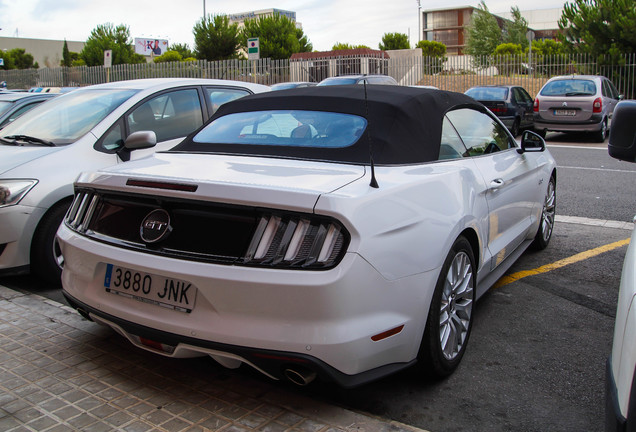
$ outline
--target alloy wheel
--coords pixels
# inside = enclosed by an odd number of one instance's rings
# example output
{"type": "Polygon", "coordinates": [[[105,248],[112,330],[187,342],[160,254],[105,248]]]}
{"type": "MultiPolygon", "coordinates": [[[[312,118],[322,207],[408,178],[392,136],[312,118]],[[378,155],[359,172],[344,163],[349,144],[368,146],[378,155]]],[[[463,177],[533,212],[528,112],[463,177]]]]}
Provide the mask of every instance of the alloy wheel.
{"type": "Polygon", "coordinates": [[[452,361],[461,351],[469,331],[473,304],[473,273],[470,258],[464,251],[460,251],[454,258],[446,276],[441,298],[439,321],[439,335],[441,348],[445,358],[452,361]]]}

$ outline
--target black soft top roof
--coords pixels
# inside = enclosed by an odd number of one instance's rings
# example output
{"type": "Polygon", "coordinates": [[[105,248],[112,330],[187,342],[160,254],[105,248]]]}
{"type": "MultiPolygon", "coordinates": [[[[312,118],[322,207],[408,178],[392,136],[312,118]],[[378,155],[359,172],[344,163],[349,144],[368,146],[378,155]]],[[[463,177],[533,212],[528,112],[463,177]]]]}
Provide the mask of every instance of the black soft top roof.
{"type": "Polygon", "coordinates": [[[353,145],[343,148],[328,148],[255,145],[237,145],[193,142],[194,133],[170,151],[238,154],[295,158],[363,164],[369,164],[371,148],[375,164],[383,165],[420,163],[438,160],[443,117],[447,111],[461,107],[472,107],[483,112],[483,106],[464,94],[431,89],[397,86],[367,85],[365,98],[365,85],[357,85],[313,87],[301,88],[251,95],[222,105],[210,120],[235,113],[271,110],[299,110],[337,112],[356,115],[367,119],[368,125],[363,135],[353,145]]]}

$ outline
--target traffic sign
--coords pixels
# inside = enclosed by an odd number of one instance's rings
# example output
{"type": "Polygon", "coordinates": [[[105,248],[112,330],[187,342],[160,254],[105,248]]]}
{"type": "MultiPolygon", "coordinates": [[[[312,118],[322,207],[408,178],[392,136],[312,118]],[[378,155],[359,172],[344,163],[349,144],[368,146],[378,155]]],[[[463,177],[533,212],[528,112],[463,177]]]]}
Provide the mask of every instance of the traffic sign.
{"type": "Polygon", "coordinates": [[[248,41],[247,47],[248,57],[249,60],[258,60],[260,59],[260,55],[259,38],[249,38],[248,41]]]}
{"type": "Polygon", "coordinates": [[[110,68],[112,65],[112,50],[105,50],[104,53],[104,67],[106,68],[110,68]]]}

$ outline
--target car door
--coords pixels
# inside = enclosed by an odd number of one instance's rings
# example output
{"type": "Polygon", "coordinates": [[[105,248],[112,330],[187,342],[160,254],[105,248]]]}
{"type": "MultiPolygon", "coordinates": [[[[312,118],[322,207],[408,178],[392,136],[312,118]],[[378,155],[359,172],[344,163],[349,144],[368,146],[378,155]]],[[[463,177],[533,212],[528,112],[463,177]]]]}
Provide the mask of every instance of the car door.
{"type": "Polygon", "coordinates": [[[448,112],[447,116],[456,129],[474,161],[487,186],[486,196],[489,212],[488,247],[491,254],[491,270],[496,267],[511,254],[528,236],[528,232],[532,224],[533,207],[539,198],[538,175],[537,165],[533,160],[518,152],[515,141],[503,125],[487,113],[466,108],[448,112]]]}
{"type": "Polygon", "coordinates": [[[619,100],[618,92],[613,85],[609,79],[602,78],[602,85],[603,105],[605,108],[607,113],[608,119],[612,117],[614,109],[619,100]]]}
{"type": "Polygon", "coordinates": [[[186,87],[161,92],[145,99],[133,107],[118,120],[98,141],[95,145],[95,149],[104,153],[116,153],[120,162],[147,156],[157,151],[167,150],[175,146],[186,136],[202,125],[204,120],[208,117],[207,110],[204,111],[203,98],[200,87],[186,87]],[[154,147],[127,152],[122,150],[125,139],[131,134],[138,131],[152,131],[156,133],[157,143],[154,147]]]}
{"type": "Polygon", "coordinates": [[[516,87],[515,90],[517,102],[519,105],[523,107],[523,111],[521,123],[521,127],[525,128],[533,126],[534,121],[533,116],[533,105],[534,101],[527,92],[526,90],[520,87],[516,87]]]}

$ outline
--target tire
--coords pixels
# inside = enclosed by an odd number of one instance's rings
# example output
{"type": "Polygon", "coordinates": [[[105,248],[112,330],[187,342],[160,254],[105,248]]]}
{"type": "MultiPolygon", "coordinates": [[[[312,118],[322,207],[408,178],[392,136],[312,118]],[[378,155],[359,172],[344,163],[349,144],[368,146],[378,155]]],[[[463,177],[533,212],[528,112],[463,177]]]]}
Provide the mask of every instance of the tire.
{"type": "Polygon", "coordinates": [[[604,119],[601,123],[601,130],[597,132],[595,132],[595,136],[594,137],[595,141],[600,142],[600,143],[604,142],[608,134],[607,119],[604,119]]]}
{"type": "Polygon", "coordinates": [[[538,230],[531,246],[533,250],[544,250],[548,245],[552,235],[556,211],[556,179],[551,175],[548,185],[541,215],[541,219],[538,230]]]}
{"type": "Polygon", "coordinates": [[[428,315],[426,327],[418,355],[418,359],[423,362],[424,374],[437,378],[442,378],[451,374],[458,366],[464,354],[472,327],[476,285],[476,268],[472,249],[466,238],[460,236],[455,242],[445,260],[436,285],[428,315]]]}
{"type": "Polygon", "coordinates": [[[518,118],[516,118],[513,123],[511,130],[513,137],[518,137],[520,133],[520,119],[518,118]]]}
{"type": "Polygon", "coordinates": [[[63,257],[56,240],[56,233],[68,209],[69,203],[65,203],[57,205],[49,210],[44,216],[34,234],[31,246],[31,251],[30,264],[31,272],[44,281],[58,286],[61,285],[61,275],[63,264],[63,257]]]}

